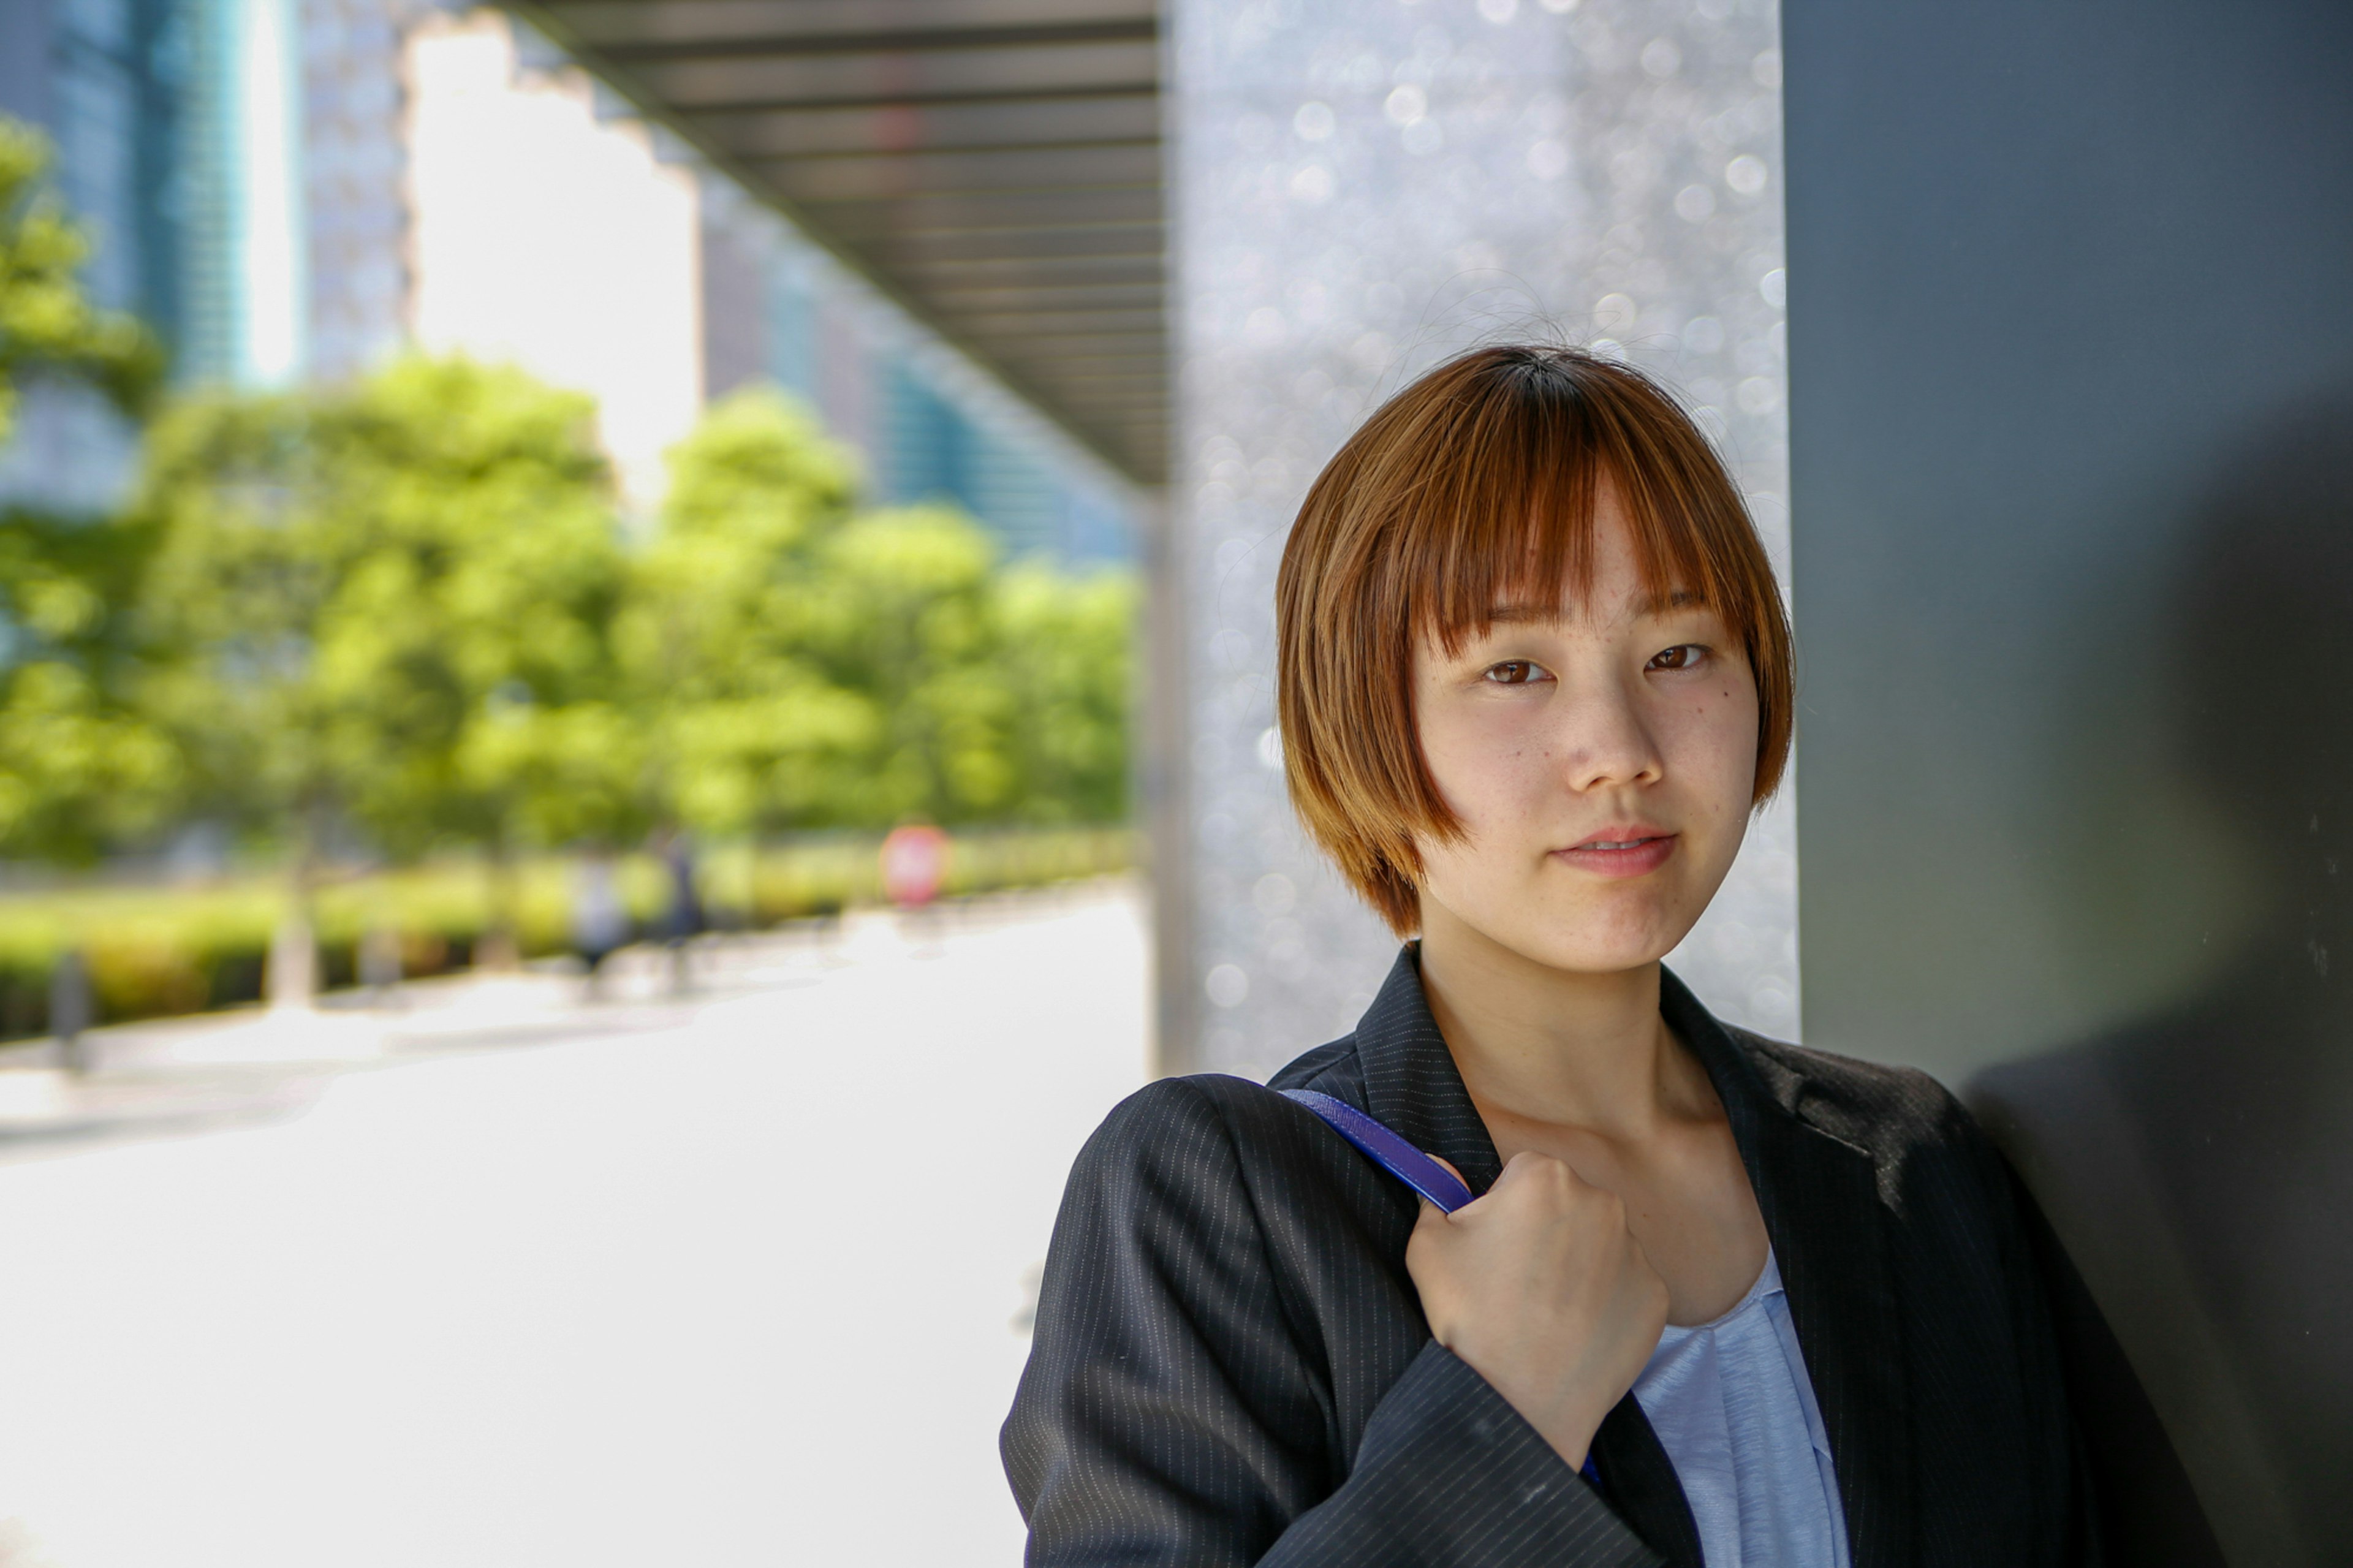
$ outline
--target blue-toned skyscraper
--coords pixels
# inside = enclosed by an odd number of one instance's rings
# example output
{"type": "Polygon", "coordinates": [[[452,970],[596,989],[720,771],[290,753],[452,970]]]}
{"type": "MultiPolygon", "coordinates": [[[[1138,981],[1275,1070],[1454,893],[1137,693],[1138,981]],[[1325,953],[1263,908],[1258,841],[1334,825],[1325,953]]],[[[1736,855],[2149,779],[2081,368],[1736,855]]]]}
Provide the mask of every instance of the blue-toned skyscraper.
{"type": "MultiPolygon", "coordinates": [[[[169,346],[175,383],[267,387],[355,374],[406,342],[415,327],[414,209],[404,48],[413,27],[449,7],[432,0],[7,0],[0,8],[0,110],[40,125],[58,146],[57,183],[98,241],[88,280],[100,301],[141,314],[169,346]]],[[[970,363],[716,171],[696,169],[700,226],[702,395],[767,379],[811,402],[836,434],[865,453],[874,500],[964,506],[1001,537],[1008,552],[1114,559],[1129,555],[1131,500],[1122,481],[970,363]]],[[[135,458],[132,433],[94,397],[63,387],[32,388],[15,444],[0,457],[0,497],[66,510],[99,510],[119,496],[135,458]]],[[[561,54],[525,35],[526,70],[565,70],[561,54]]],[[[601,111],[627,112],[602,94],[601,111]]]]}
{"type": "Polygon", "coordinates": [[[771,381],[815,404],[831,429],[866,453],[874,498],[895,504],[946,500],[983,521],[1013,553],[1042,552],[1076,559],[1127,559],[1133,553],[1132,509],[1124,486],[1062,434],[893,307],[777,216],[746,198],[722,176],[704,180],[702,245],[706,391],[713,397],[754,379],[771,381]]]}

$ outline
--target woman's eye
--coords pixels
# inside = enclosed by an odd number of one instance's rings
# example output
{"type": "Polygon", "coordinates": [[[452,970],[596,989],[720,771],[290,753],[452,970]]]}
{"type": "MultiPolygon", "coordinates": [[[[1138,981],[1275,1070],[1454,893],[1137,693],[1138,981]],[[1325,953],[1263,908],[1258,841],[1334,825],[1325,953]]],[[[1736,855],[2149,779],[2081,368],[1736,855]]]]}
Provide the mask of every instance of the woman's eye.
{"type": "Polygon", "coordinates": [[[1651,670],[1680,670],[1696,668],[1704,661],[1708,650],[1701,645],[1678,645],[1663,650],[1652,657],[1645,668],[1651,670]]]}
{"type": "Polygon", "coordinates": [[[1500,684],[1524,684],[1546,679],[1546,673],[1542,667],[1531,661],[1522,660],[1501,661],[1488,668],[1483,673],[1485,680],[1500,684]]]}

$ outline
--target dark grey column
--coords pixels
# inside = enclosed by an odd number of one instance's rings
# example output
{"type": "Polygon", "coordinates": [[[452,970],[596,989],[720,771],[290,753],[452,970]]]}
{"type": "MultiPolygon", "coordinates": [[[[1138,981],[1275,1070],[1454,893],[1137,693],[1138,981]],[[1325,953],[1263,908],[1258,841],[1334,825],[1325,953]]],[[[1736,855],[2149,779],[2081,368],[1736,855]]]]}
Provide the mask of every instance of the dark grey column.
{"type": "MultiPolygon", "coordinates": [[[[1287,527],[1316,469],[1379,400],[1438,359],[1472,342],[1522,335],[1565,337],[1630,355],[1683,387],[1724,441],[1777,552],[1785,547],[1778,53],[1774,14],[1765,0],[1171,0],[1173,233],[1180,409],[1165,546],[1175,585],[1158,672],[1170,771],[1155,859],[1167,900],[1160,910],[1163,1065],[1260,1073],[1350,1027],[1385,973],[1395,944],[1303,841],[1283,796],[1272,710],[1271,588],[1287,527]]],[[[1784,1035],[1796,1025],[1794,843],[1787,812],[1762,819],[1725,896],[1674,962],[1728,1016],[1784,1035]]]]}
{"type": "Polygon", "coordinates": [[[2353,1289],[2353,12],[2329,0],[2221,6],[2189,0],[1984,0],[1965,6],[1791,0],[1787,16],[1793,476],[1800,645],[1805,1032],[1810,1045],[1926,1065],[1956,1082],[1994,1062],[1977,1092],[2081,1268],[2182,1462],[2148,1447],[2126,1379],[2089,1402],[2128,1506],[2126,1562],[2211,1562],[2191,1495],[2233,1563],[2353,1561],[2353,1344],[2342,1331],[2353,1289]]]}

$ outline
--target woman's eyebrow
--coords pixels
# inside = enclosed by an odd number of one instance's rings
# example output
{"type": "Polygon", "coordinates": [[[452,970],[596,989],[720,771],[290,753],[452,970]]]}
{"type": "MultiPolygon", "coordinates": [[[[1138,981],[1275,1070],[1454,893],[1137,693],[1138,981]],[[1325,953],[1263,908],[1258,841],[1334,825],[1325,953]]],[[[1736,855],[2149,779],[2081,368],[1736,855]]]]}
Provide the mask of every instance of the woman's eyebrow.
{"type": "Polygon", "coordinates": [[[1651,616],[1684,609],[1704,607],[1706,602],[1703,595],[1690,590],[1677,589],[1668,594],[1663,600],[1648,594],[1635,603],[1634,611],[1637,616],[1651,616]]]}

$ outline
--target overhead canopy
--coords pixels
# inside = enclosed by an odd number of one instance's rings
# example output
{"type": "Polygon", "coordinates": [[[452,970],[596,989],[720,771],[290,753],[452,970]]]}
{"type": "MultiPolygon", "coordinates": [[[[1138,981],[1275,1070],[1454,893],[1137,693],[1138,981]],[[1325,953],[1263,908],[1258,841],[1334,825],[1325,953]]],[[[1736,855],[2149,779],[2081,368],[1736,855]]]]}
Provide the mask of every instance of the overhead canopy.
{"type": "Polygon", "coordinates": [[[1136,480],[1156,484],[1166,468],[1167,396],[1157,0],[538,0],[514,7],[544,25],[588,67],[706,150],[898,295],[911,309],[1136,480]]]}

